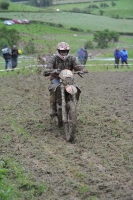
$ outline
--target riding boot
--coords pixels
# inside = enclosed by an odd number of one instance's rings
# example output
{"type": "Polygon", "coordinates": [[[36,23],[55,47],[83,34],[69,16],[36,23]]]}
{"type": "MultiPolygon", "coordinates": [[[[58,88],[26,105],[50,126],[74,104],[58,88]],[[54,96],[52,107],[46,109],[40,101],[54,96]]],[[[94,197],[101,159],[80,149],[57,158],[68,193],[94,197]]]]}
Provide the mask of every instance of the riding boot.
{"type": "Polygon", "coordinates": [[[52,90],[50,93],[50,115],[51,117],[56,116],[57,111],[56,108],[56,103],[55,94],[52,90]]]}

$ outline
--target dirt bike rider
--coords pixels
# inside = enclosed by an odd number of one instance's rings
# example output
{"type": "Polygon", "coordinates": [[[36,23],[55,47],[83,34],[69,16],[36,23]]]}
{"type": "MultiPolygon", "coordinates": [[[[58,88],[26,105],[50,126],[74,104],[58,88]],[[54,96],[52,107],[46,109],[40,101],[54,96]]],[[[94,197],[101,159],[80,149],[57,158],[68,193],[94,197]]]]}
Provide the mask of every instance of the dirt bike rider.
{"type": "MultiPolygon", "coordinates": [[[[57,51],[56,55],[51,56],[47,63],[47,68],[45,69],[59,69],[61,70],[68,69],[72,71],[77,71],[88,72],[88,70],[87,70],[77,62],[76,57],[69,55],[70,50],[70,46],[65,42],[60,42],[57,46],[56,51],[57,49],[57,51]]],[[[50,77],[51,85],[49,86],[50,96],[50,116],[52,117],[56,115],[56,105],[55,94],[54,89],[60,84],[58,75],[59,75],[58,73],[54,73],[50,75],[50,77]]],[[[44,70],[44,76],[48,76],[48,75],[44,70]]]]}

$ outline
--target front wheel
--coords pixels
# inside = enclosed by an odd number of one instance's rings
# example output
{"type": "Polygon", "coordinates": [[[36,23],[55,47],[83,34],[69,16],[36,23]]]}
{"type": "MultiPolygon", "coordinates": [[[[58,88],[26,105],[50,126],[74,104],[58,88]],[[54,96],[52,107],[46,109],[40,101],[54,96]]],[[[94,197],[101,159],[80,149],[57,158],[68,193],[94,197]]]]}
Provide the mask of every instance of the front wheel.
{"type": "Polygon", "coordinates": [[[66,107],[67,113],[67,122],[65,124],[65,128],[66,140],[70,142],[72,142],[74,139],[75,134],[76,130],[77,114],[77,110],[76,106],[74,102],[70,101],[71,102],[68,102],[66,107]]]}
{"type": "Polygon", "coordinates": [[[57,122],[56,120],[58,127],[62,127],[63,126],[62,115],[62,110],[63,109],[59,108],[57,110],[57,122]]]}

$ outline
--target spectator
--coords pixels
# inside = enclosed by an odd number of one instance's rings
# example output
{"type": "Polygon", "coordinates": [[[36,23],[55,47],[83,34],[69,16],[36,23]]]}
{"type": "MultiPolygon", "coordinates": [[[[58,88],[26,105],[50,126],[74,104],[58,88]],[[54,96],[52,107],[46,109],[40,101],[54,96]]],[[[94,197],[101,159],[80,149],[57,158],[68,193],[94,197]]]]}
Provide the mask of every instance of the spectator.
{"type": "Polygon", "coordinates": [[[124,47],[123,50],[120,51],[121,61],[121,66],[123,67],[124,62],[127,66],[127,68],[129,68],[128,63],[128,52],[124,47]]]}
{"type": "Polygon", "coordinates": [[[12,66],[11,53],[11,49],[7,46],[9,45],[5,45],[5,46],[2,50],[2,55],[5,60],[5,70],[8,71],[9,71],[10,68],[11,70],[12,66]]]}
{"type": "Polygon", "coordinates": [[[85,54],[84,61],[84,65],[85,65],[88,59],[88,54],[87,47],[85,47],[84,50],[85,54]]]}
{"type": "Polygon", "coordinates": [[[81,46],[77,53],[79,62],[81,65],[84,65],[85,54],[83,46],[81,46]]]}
{"type": "Polygon", "coordinates": [[[119,64],[120,56],[121,53],[120,52],[119,47],[117,47],[114,52],[115,63],[114,68],[119,68],[119,64]]]}
{"type": "Polygon", "coordinates": [[[16,46],[17,45],[13,45],[11,52],[12,54],[12,69],[13,69],[17,66],[18,62],[18,54],[19,56],[18,50],[16,46]]]}

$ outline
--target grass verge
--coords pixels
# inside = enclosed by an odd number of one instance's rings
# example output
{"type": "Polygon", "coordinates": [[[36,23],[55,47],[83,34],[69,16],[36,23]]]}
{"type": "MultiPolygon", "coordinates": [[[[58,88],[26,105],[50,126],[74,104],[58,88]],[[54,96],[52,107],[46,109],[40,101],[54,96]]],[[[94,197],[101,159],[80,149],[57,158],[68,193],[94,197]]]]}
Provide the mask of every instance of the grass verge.
{"type": "Polygon", "coordinates": [[[17,161],[13,158],[5,157],[4,155],[3,160],[1,157],[0,164],[0,194],[1,200],[7,200],[11,199],[16,200],[20,199],[20,198],[33,200],[35,196],[39,196],[48,189],[48,186],[44,184],[37,182],[36,182],[29,172],[27,172],[22,163],[19,162],[21,161],[17,161]]]}

